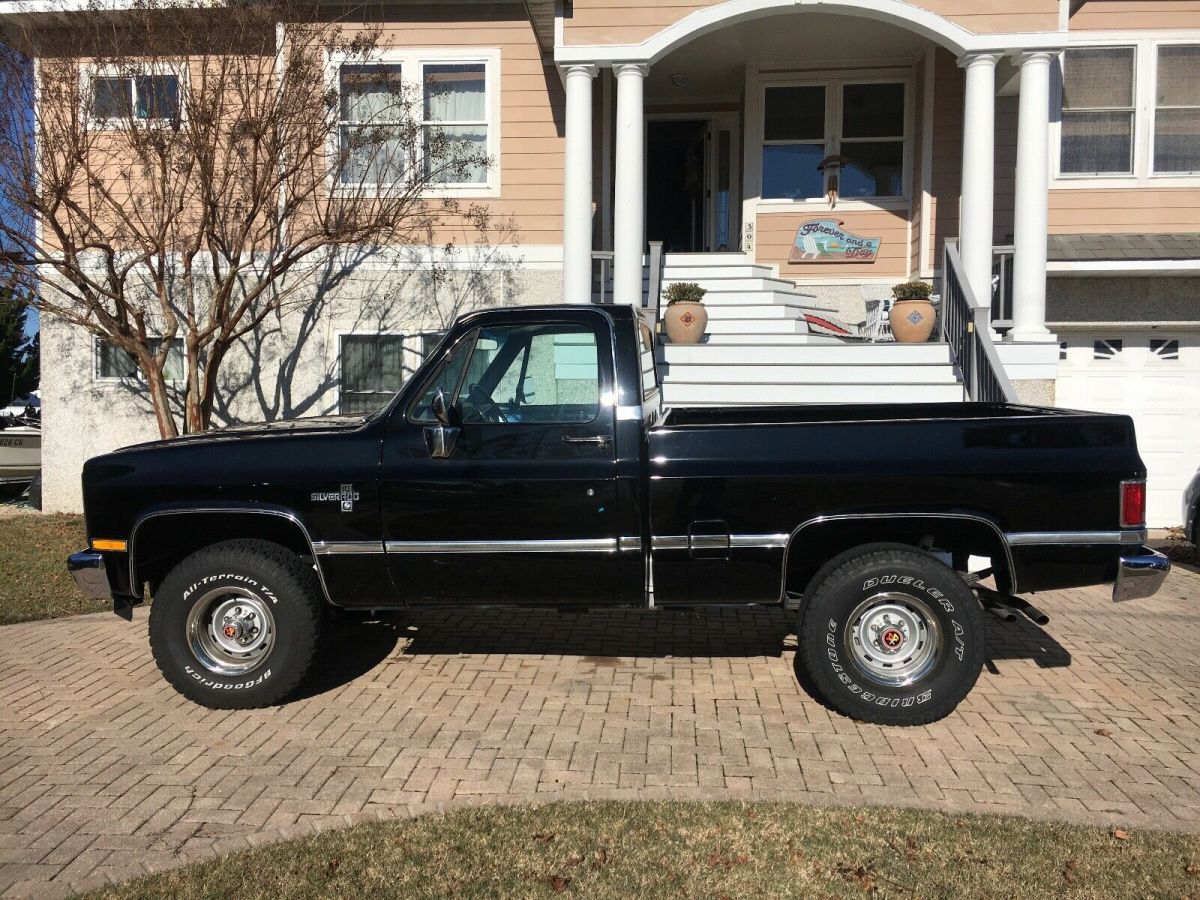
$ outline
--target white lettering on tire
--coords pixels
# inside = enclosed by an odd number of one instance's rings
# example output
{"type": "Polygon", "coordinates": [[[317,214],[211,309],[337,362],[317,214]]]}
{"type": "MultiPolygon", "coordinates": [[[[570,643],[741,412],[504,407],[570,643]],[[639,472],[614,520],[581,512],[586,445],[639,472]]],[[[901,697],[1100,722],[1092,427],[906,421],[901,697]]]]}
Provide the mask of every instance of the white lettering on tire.
{"type": "Polygon", "coordinates": [[[254,687],[261,684],[272,676],[269,668],[255,680],[234,684],[216,681],[207,678],[189,665],[184,666],[186,673],[203,686],[219,690],[236,690],[254,687]]]}
{"type": "Polygon", "coordinates": [[[254,579],[247,576],[228,573],[203,577],[183,591],[183,599],[187,599],[199,588],[213,582],[225,580],[233,581],[260,590],[273,604],[278,602],[277,598],[271,589],[254,579]]]}

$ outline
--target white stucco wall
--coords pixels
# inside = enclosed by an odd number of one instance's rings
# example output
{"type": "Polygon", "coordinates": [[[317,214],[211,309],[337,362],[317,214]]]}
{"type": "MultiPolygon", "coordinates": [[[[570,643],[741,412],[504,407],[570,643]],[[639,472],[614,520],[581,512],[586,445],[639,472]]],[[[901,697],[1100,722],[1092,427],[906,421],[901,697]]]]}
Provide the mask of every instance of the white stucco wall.
{"type": "MultiPolygon", "coordinates": [[[[444,329],[457,313],[490,306],[560,302],[562,269],[546,268],[527,270],[517,266],[473,276],[463,271],[453,273],[433,291],[421,272],[362,268],[344,277],[326,293],[307,291],[250,337],[223,364],[215,425],[337,413],[338,400],[338,337],[345,332],[415,334],[444,329]]],[[[79,512],[82,508],[80,473],[87,458],[160,437],[148,399],[138,380],[110,381],[95,377],[95,340],[82,330],[44,316],[42,320],[43,506],[47,512],[79,512]]],[[[407,361],[416,364],[418,357],[409,354],[407,361]]]]}

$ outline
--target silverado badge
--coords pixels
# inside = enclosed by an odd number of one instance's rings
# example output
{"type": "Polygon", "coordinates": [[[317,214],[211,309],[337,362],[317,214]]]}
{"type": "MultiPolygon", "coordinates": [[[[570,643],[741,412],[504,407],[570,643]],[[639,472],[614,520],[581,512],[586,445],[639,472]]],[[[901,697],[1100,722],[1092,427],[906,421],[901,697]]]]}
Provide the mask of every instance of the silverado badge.
{"type": "Polygon", "coordinates": [[[340,502],[341,512],[353,512],[354,502],[360,498],[360,494],[354,490],[352,484],[343,484],[338,493],[328,492],[313,492],[310,499],[314,502],[340,502]]]}

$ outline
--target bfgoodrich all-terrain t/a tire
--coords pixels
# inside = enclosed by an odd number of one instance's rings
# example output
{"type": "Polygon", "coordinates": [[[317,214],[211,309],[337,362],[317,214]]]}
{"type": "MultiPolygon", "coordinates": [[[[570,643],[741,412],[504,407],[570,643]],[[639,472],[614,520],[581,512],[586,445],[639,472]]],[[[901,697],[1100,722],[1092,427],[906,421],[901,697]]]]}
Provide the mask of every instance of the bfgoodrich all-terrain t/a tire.
{"type": "Polygon", "coordinates": [[[309,671],[315,655],[323,616],[323,598],[313,569],[287,549],[265,541],[236,540],[205,547],[183,560],[163,579],[150,608],[149,633],[152,652],[162,674],[181,694],[206,707],[222,709],[250,709],[278,703],[293,691],[309,671]]]}
{"type": "Polygon", "coordinates": [[[980,674],[985,652],[985,630],[980,603],[958,574],[927,553],[902,545],[876,544],[852,550],[832,562],[819,577],[802,609],[798,638],[798,658],[812,690],[832,708],[857,720],[886,725],[915,725],[933,722],[949,714],[971,690],[980,674]]]}

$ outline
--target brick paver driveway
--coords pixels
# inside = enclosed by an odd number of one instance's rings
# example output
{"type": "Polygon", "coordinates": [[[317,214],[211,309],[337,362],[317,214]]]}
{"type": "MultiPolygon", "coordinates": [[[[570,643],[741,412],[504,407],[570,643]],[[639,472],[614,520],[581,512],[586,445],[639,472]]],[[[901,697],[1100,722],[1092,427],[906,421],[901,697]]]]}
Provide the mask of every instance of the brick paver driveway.
{"type": "Polygon", "coordinates": [[[143,611],[132,626],[106,614],[0,628],[0,893],[60,893],[101,877],[122,879],[254,843],[370,816],[407,814],[453,803],[577,798],[754,797],[1017,812],[1088,822],[1200,829],[1200,576],[1179,566],[1157,598],[1114,608],[1103,588],[1046,594],[1037,601],[1054,619],[1045,631],[1026,623],[990,625],[990,660],[975,691],[955,714],[934,726],[900,730],[861,725],[827,712],[797,686],[788,621],[777,612],[563,614],[501,611],[413,615],[342,629],[332,639],[318,683],[285,707],[253,712],[212,712],[190,704],[163,683],[149,655],[143,611]]]}

